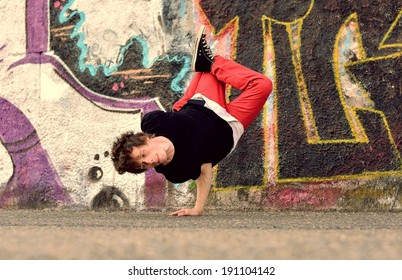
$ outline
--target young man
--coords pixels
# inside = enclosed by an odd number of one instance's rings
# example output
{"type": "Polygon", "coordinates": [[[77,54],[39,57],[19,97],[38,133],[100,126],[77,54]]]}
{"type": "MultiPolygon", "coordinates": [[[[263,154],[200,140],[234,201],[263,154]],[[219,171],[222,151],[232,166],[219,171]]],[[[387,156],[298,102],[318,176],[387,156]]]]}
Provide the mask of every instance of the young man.
{"type": "Polygon", "coordinates": [[[170,214],[179,216],[190,215],[202,215],[211,185],[213,167],[233,150],[244,131],[259,114],[272,90],[272,81],[265,76],[225,58],[218,56],[213,56],[206,41],[204,25],[198,36],[193,56],[192,69],[196,73],[184,95],[173,107],[173,112],[154,111],[144,115],[141,124],[141,132],[136,133],[130,132],[121,135],[112,146],[112,158],[115,167],[120,175],[126,172],[135,173],[140,173],[152,168],[161,173],[172,183],[181,183],[191,179],[196,180],[197,186],[197,196],[195,206],[191,208],[184,208],[170,214]],[[226,102],[225,88],[226,84],[243,91],[237,98],[229,103],[226,102]]]}

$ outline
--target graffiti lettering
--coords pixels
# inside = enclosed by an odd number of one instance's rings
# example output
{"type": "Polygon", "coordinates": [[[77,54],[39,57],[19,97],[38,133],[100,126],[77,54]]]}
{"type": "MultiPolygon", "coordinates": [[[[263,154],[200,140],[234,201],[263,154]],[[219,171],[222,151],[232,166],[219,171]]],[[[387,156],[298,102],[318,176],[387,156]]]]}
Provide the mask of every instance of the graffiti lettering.
{"type": "MultiPolygon", "coordinates": [[[[395,145],[399,146],[400,118],[387,114],[391,119],[388,124],[385,112],[400,114],[400,100],[392,100],[394,104],[385,109],[377,105],[375,109],[348,106],[340,87],[341,79],[337,63],[339,58],[337,42],[339,42],[340,30],[354,15],[358,15],[360,20],[358,24],[364,50],[366,56],[376,56],[390,50],[378,47],[395,19],[399,17],[401,7],[391,1],[370,1],[373,3],[344,3],[344,1],[303,1],[299,5],[296,0],[289,3],[270,1],[264,3],[248,2],[246,17],[237,7],[245,8],[243,3],[207,1],[198,1],[206,16],[206,21],[212,25],[212,30],[224,28],[230,20],[236,20],[238,27],[236,31],[236,60],[259,71],[266,62],[262,59],[262,55],[266,50],[257,50],[263,46],[269,47],[267,42],[261,43],[262,38],[270,39],[274,49],[276,86],[275,99],[277,122],[277,159],[276,177],[279,182],[333,179],[334,177],[398,171],[401,167],[400,155],[395,145]],[[286,10],[290,8],[297,12],[291,15],[286,10]],[[380,18],[383,20],[374,22],[371,18],[380,18]],[[289,18],[278,18],[284,14],[289,18]]],[[[240,145],[236,164],[228,163],[218,171],[217,186],[239,186],[238,174],[251,186],[256,185],[253,176],[260,178],[261,171],[266,165],[249,165],[250,161],[255,162],[261,159],[253,151],[263,154],[258,143],[240,145]]],[[[399,90],[400,67],[389,65],[391,73],[396,73],[390,82],[395,88],[391,93],[399,90]]],[[[263,135],[255,127],[252,135],[245,135],[249,138],[263,135]]],[[[366,71],[366,81],[373,80],[366,71]]],[[[380,86],[369,90],[379,90],[380,86]]],[[[395,59],[396,64],[401,60],[395,59]]]]}

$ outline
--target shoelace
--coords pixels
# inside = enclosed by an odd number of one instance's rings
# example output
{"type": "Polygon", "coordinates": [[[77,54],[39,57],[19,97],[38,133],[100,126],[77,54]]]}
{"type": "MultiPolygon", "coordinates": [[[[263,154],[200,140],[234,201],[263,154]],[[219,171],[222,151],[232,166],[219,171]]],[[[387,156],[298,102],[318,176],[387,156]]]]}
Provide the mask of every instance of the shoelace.
{"type": "Polygon", "coordinates": [[[202,39],[202,42],[203,48],[206,54],[211,60],[213,59],[213,55],[211,50],[208,45],[206,41],[205,34],[202,39]]]}

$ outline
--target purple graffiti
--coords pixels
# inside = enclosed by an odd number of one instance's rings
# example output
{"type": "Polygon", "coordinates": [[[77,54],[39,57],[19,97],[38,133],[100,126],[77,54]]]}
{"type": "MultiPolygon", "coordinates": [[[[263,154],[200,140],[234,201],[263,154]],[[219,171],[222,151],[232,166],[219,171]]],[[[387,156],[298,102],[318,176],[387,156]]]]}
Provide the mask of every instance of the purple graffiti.
{"type": "Polygon", "coordinates": [[[155,110],[160,108],[154,98],[139,98],[135,100],[130,99],[126,100],[106,97],[89,90],[78,81],[66,68],[59,58],[45,53],[48,51],[49,33],[48,35],[49,28],[48,24],[49,0],[27,0],[26,4],[27,14],[27,52],[26,57],[12,64],[9,69],[25,64],[43,64],[48,63],[52,64],[62,77],[79,93],[97,105],[105,109],[114,111],[141,110],[145,113],[151,111],[155,110]]]}
{"type": "Polygon", "coordinates": [[[48,9],[48,0],[27,0],[26,4],[27,36],[27,53],[41,53],[47,51],[48,39],[48,21],[46,16],[48,9]]]}
{"type": "Polygon", "coordinates": [[[165,177],[161,174],[156,172],[154,169],[151,169],[146,172],[145,177],[145,203],[148,208],[156,208],[165,206],[165,191],[166,181],[165,177]]]}
{"type": "MultiPolygon", "coordinates": [[[[7,45],[4,45],[0,47],[0,51],[4,49],[6,46],[7,45]]],[[[0,59],[0,63],[4,61],[4,59],[0,59]]]]}
{"type": "Polygon", "coordinates": [[[30,122],[22,112],[12,104],[4,98],[0,98],[0,106],[1,110],[0,119],[0,137],[12,160],[14,168],[13,174],[0,198],[0,207],[14,206],[16,204],[20,207],[36,207],[39,205],[52,205],[62,203],[67,203],[71,201],[70,197],[66,193],[61,182],[53,168],[47,153],[42,147],[38,135],[30,122]]]}

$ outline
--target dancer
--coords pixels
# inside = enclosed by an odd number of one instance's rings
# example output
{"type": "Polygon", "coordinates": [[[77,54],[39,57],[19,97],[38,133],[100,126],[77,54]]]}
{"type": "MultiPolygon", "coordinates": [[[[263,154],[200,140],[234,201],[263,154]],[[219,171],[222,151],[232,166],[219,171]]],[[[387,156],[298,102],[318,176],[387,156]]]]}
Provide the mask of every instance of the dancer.
{"type": "Polygon", "coordinates": [[[197,181],[197,196],[194,208],[184,208],[169,214],[175,216],[202,215],[211,186],[213,167],[235,149],[239,139],[245,130],[259,114],[272,90],[272,81],[262,74],[247,68],[235,62],[218,55],[214,57],[207,43],[205,33],[205,27],[202,26],[198,35],[192,62],[192,70],[196,72],[184,95],[173,107],[173,112],[153,111],[145,114],[141,122],[141,132],[128,132],[121,135],[114,143],[112,149],[112,159],[116,170],[121,174],[126,172],[138,174],[152,168],[165,176],[167,180],[173,183],[181,183],[192,179],[197,181]],[[231,102],[227,102],[225,90],[226,84],[243,91],[240,95],[231,102]]]}

